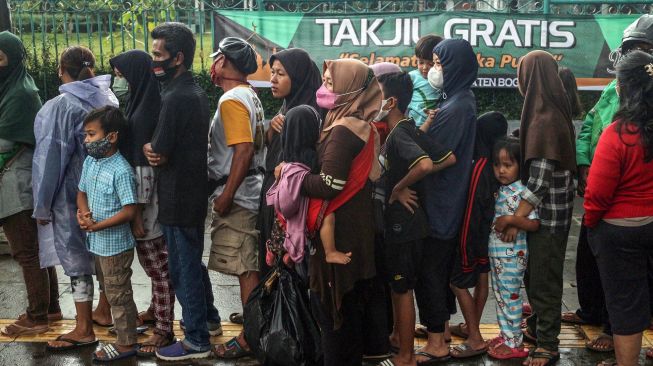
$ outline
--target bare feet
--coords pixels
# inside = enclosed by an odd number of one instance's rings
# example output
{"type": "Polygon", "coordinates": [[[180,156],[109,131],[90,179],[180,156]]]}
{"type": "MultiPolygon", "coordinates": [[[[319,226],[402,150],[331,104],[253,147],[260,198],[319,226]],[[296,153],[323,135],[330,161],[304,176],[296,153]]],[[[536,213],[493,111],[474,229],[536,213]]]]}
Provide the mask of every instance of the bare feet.
{"type": "MultiPolygon", "coordinates": [[[[76,328],[74,330],[62,336],[62,338],[69,339],[81,342],[91,342],[95,340],[95,335],[93,331],[89,333],[82,332],[76,328]]],[[[71,346],[71,342],[61,341],[54,340],[56,341],[49,341],[48,346],[52,348],[57,348],[71,346]]]]}
{"type": "Polygon", "coordinates": [[[428,343],[426,346],[425,346],[416,350],[416,361],[417,363],[421,363],[426,362],[431,360],[429,358],[418,354],[417,353],[422,352],[429,354],[436,357],[445,357],[449,355],[449,346],[445,343],[440,347],[429,347],[428,343]]]}
{"type": "Polygon", "coordinates": [[[109,326],[113,324],[112,314],[111,316],[110,307],[108,310],[102,309],[99,306],[97,309],[92,312],[92,321],[98,325],[105,326],[109,326]]]}
{"type": "Polygon", "coordinates": [[[153,313],[148,309],[148,310],[139,313],[137,319],[137,325],[140,326],[146,324],[152,324],[156,322],[156,320],[153,313]]]}
{"type": "Polygon", "coordinates": [[[326,261],[327,263],[338,264],[347,264],[351,262],[351,258],[352,252],[344,253],[338,251],[334,251],[332,252],[327,252],[326,255],[326,261]]]}
{"type": "Polygon", "coordinates": [[[414,354],[411,354],[411,357],[408,359],[401,358],[399,355],[396,355],[391,358],[392,361],[395,366],[417,366],[417,363],[416,358],[414,354]]]}
{"type": "Polygon", "coordinates": [[[22,313],[15,322],[4,327],[0,331],[3,335],[7,336],[14,337],[22,335],[32,335],[41,334],[47,332],[49,329],[47,321],[45,322],[36,322],[30,319],[27,315],[28,314],[22,313]]]}
{"type": "Polygon", "coordinates": [[[145,340],[140,347],[140,351],[144,353],[153,353],[157,351],[160,347],[164,347],[170,345],[174,341],[174,337],[164,335],[155,333],[145,340]]]}
{"type": "Polygon", "coordinates": [[[606,334],[600,334],[600,335],[586,343],[586,347],[591,350],[598,352],[612,352],[614,349],[614,344],[613,337],[606,334]]]}

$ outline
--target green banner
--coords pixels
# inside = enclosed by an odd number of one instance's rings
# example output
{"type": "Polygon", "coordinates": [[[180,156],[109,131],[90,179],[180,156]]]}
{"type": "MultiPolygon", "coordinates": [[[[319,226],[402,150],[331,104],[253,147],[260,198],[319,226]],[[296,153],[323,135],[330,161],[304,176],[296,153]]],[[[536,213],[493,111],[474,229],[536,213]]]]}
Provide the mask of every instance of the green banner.
{"type": "Polygon", "coordinates": [[[236,36],[246,39],[253,45],[261,57],[259,71],[249,78],[263,86],[269,79],[269,66],[266,62],[272,53],[288,48],[304,48],[319,65],[326,59],[355,58],[369,65],[383,61],[396,63],[407,71],[418,66],[413,48],[420,36],[432,33],[448,38],[463,38],[469,41],[476,53],[479,66],[479,76],[475,86],[497,88],[516,87],[516,71],[520,58],[532,50],[540,49],[550,52],[562,66],[569,67],[574,73],[581,89],[600,89],[612,79],[610,53],[619,46],[623,30],[636,19],[637,15],[552,16],[520,14],[433,12],[387,13],[356,15],[322,15],[253,11],[222,11],[216,15],[215,39],[216,45],[223,37],[236,36]]]}

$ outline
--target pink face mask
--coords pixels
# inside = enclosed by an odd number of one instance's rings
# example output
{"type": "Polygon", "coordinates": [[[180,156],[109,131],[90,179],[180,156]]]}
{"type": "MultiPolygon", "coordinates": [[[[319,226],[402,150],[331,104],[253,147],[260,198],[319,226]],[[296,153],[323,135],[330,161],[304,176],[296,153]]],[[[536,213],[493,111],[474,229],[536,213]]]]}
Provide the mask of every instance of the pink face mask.
{"type": "Polygon", "coordinates": [[[316,91],[316,101],[318,105],[322,108],[329,110],[336,108],[343,105],[347,104],[347,102],[338,104],[335,103],[337,99],[342,96],[361,92],[365,87],[359,89],[354,91],[342,94],[337,94],[333,92],[328,90],[324,84],[316,91]]]}

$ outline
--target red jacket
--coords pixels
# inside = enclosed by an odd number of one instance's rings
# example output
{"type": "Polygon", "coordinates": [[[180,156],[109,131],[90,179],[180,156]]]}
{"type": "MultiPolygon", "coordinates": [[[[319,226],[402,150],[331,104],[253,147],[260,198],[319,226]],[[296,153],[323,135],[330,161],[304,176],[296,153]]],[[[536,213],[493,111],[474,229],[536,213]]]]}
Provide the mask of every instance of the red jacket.
{"type": "Polygon", "coordinates": [[[585,195],[584,207],[585,211],[585,226],[594,227],[604,218],[611,219],[653,216],[653,161],[644,162],[645,150],[641,144],[639,132],[629,134],[629,131],[636,131],[635,127],[629,126],[624,126],[620,137],[616,122],[607,127],[600,138],[590,170],[585,195]]]}

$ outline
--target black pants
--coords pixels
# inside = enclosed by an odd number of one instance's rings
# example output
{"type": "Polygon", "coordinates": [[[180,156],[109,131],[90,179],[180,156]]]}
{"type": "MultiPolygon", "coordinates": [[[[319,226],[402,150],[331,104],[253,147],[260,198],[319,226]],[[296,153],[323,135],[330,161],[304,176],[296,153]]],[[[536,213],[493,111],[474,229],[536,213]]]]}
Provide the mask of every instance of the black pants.
{"type": "Polygon", "coordinates": [[[379,301],[383,299],[382,286],[379,286],[379,281],[373,280],[364,280],[358,282],[352,291],[345,295],[342,301],[340,312],[342,316],[342,326],[335,331],[333,321],[328,310],[324,308],[317,295],[311,294],[311,304],[313,313],[317,320],[322,332],[322,343],[324,355],[324,366],[361,366],[363,354],[369,351],[370,346],[377,347],[366,343],[365,337],[370,337],[371,332],[376,332],[375,339],[384,339],[386,343],[388,339],[387,328],[384,321],[379,326],[376,322],[385,316],[385,303],[379,301]],[[379,317],[378,311],[382,309],[382,317],[379,317]]]}
{"type": "Polygon", "coordinates": [[[455,297],[449,286],[456,246],[458,242],[457,238],[446,240],[442,240],[434,238],[427,238],[424,243],[422,254],[422,262],[419,267],[418,280],[415,289],[415,295],[419,312],[420,323],[425,325],[429,333],[444,333],[444,325],[456,311],[455,297]]]}
{"type": "Polygon", "coordinates": [[[653,223],[638,227],[624,227],[614,225],[601,221],[597,226],[589,230],[588,236],[591,248],[596,258],[603,283],[603,287],[608,311],[614,334],[621,335],[631,335],[644,331],[650,324],[651,316],[649,280],[650,259],[653,254],[653,223]]]}

